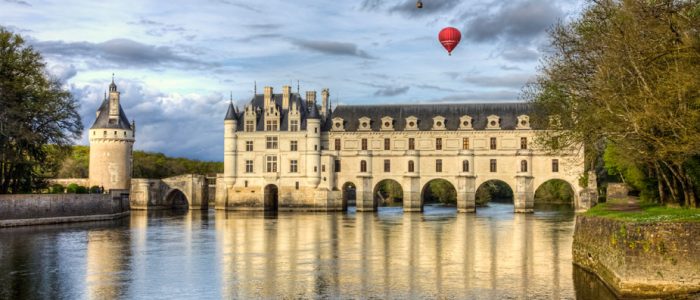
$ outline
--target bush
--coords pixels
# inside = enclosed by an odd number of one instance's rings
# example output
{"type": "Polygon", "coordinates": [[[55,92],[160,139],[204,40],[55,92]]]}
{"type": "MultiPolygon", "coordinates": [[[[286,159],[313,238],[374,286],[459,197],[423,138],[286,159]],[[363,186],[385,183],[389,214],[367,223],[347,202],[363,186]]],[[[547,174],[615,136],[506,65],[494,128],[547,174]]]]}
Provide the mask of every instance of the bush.
{"type": "Polygon", "coordinates": [[[79,194],[87,194],[88,192],[88,188],[84,186],[78,186],[76,190],[76,193],[79,194]]]}
{"type": "Polygon", "coordinates": [[[65,189],[63,185],[59,184],[54,184],[50,186],[49,193],[54,194],[60,194],[64,193],[65,189]]]}
{"type": "Polygon", "coordinates": [[[101,193],[101,190],[99,186],[92,186],[90,189],[90,193],[97,194],[97,193],[101,193]]]}
{"type": "Polygon", "coordinates": [[[70,193],[73,194],[77,193],[77,191],[79,187],[79,185],[74,183],[70,183],[66,188],[66,193],[70,193]]]}

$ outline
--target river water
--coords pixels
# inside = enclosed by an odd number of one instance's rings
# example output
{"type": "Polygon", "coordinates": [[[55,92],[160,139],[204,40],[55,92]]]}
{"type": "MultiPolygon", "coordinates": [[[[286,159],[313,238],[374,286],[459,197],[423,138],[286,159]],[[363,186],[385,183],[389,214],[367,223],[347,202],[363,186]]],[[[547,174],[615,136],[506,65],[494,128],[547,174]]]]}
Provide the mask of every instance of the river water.
{"type": "Polygon", "coordinates": [[[474,214],[457,213],[454,208],[428,206],[424,213],[402,213],[401,208],[383,208],[377,213],[291,213],[270,214],[212,211],[148,212],[133,211],[130,217],[116,221],[0,229],[0,299],[50,298],[54,299],[111,298],[166,299],[337,298],[452,299],[613,299],[612,294],[594,277],[572,265],[571,254],[574,214],[570,209],[539,209],[533,214],[514,214],[512,205],[494,203],[474,214]]]}

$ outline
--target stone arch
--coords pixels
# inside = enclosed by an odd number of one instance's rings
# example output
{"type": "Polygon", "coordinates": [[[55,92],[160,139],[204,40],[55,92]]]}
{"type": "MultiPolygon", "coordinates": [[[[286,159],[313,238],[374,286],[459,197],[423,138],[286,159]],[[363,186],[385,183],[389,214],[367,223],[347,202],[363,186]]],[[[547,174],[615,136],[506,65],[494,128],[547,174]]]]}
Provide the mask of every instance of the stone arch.
{"type": "Polygon", "coordinates": [[[342,211],[347,211],[351,203],[355,205],[356,207],[357,195],[357,186],[353,183],[354,182],[348,181],[343,184],[341,188],[342,202],[342,211]]]}
{"type": "Polygon", "coordinates": [[[269,184],[264,187],[263,200],[263,206],[265,211],[277,211],[279,202],[279,190],[276,184],[269,184]]]}
{"type": "Polygon", "coordinates": [[[559,178],[550,178],[538,183],[534,191],[534,199],[536,204],[542,203],[541,198],[538,202],[538,191],[542,192],[540,188],[544,188],[545,184],[552,182],[558,182],[564,184],[568,187],[570,194],[571,199],[565,203],[555,203],[558,204],[570,204],[573,206],[577,206],[577,191],[574,184],[567,180],[559,178]]]}
{"type": "MultiPolygon", "coordinates": [[[[376,210],[380,204],[380,202],[386,203],[387,199],[387,195],[387,191],[380,191],[380,188],[383,183],[388,181],[391,182],[397,186],[399,190],[395,192],[396,195],[400,195],[402,203],[403,201],[403,194],[404,188],[401,183],[396,180],[389,178],[385,178],[376,182],[374,186],[372,196],[374,209],[376,210]]],[[[391,201],[395,201],[395,198],[392,198],[391,201]]]]}
{"type": "Polygon", "coordinates": [[[453,204],[456,206],[458,194],[457,186],[450,181],[444,178],[433,178],[424,183],[423,187],[421,189],[420,195],[421,211],[424,207],[428,196],[432,196],[430,194],[434,192],[430,190],[432,184],[439,183],[443,184],[445,189],[447,189],[446,194],[440,196],[449,198],[453,198],[445,200],[450,200],[454,202],[453,204]]]}
{"type": "Polygon", "coordinates": [[[185,209],[189,208],[190,204],[190,198],[180,189],[175,188],[169,190],[164,198],[166,207],[169,207],[175,209],[185,209]]]}
{"type": "MultiPolygon", "coordinates": [[[[496,178],[487,179],[482,181],[477,185],[475,185],[476,189],[475,190],[476,194],[475,197],[477,205],[484,203],[479,203],[480,193],[485,192],[482,189],[488,188],[487,184],[491,183],[495,183],[507,188],[510,191],[504,191],[510,193],[510,198],[509,203],[515,203],[515,194],[516,190],[515,185],[504,180],[496,178]]],[[[487,202],[494,201],[492,199],[487,202]]]]}

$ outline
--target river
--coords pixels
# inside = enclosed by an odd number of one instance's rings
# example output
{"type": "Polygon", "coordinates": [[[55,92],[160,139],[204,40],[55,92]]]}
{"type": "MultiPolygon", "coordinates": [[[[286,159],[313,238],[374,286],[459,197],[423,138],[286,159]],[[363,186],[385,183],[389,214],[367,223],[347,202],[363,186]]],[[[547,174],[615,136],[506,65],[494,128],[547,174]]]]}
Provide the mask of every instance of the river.
{"type": "Polygon", "coordinates": [[[0,229],[0,299],[44,298],[61,299],[101,298],[160,299],[343,298],[406,299],[410,298],[485,299],[521,298],[538,299],[613,299],[612,294],[593,276],[572,265],[571,248],[575,215],[570,209],[537,209],[534,214],[514,214],[512,205],[493,203],[488,207],[478,209],[476,214],[457,213],[454,208],[427,205],[425,213],[403,213],[400,207],[381,208],[378,213],[288,213],[269,214],[214,211],[149,212],[133,211],[131,216],[117,221],[0,229]]]}

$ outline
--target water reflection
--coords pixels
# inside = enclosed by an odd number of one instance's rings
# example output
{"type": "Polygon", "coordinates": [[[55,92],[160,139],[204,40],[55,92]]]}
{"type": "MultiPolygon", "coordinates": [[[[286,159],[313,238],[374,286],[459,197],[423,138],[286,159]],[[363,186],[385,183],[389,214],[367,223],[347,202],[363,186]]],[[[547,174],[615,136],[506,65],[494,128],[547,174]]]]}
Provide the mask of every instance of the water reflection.
{"type": "Polygon", "coordinates": [[[131,217],[120,221],[58,226],[0,229],[0,298],[362,298],[562,298],[615,297],[594,278],[573,268],[571,261],[571,246],[574,215],[570,210],[539,210],[534,214],[512,214],[512,205],[494,204],[487,208],[479,208],[477,214],[458,214],[454,208],[428,206],[425,213],[403,214],[400,207],[386,207],[375,213],[283,213],[273,214],[213,211],[207,212],[191,211],[133,212],[131,217]]]}

